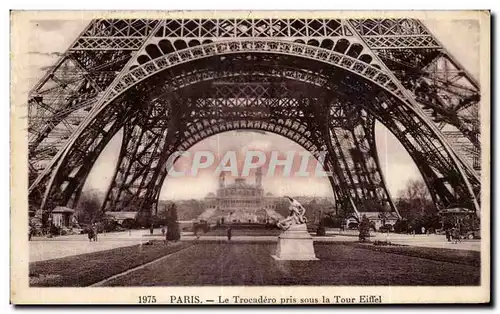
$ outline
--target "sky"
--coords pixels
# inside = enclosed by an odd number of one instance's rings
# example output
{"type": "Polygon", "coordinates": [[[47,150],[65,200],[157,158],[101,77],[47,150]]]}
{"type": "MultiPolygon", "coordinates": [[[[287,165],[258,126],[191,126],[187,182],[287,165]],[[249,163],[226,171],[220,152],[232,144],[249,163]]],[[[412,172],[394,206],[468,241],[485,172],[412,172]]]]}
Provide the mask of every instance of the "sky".
{"type": "MultiPolygon", "coordinates": [[[[69,46],[88,23],[85,19],[66,21],[34,21],[29,32],[30,48],[28,53],[30,74],[29,85],[34,86],[47,70],[69,46]]],[[[473,20],[424,20],[427,27],[447,49],[475,78],[479,78],[479,44],[478,23],[473,20]]],[[[253,132],[241,132],[232,131],[213,136],[198,143],[188,151],[192,152],[206,150],[222,155],[229,150],[234,150],[241,154],[248,150],[275,150],[280,152],[293,151],[299,154],[306,151],[294,142],[278,135],[253,132]]],[[[376,124],[376,141],[382,168],[391,195],[397,196],[409,180],[422,179],[414,163],[396,138],[379,123],[376,124]]],[[[202,171],[197,176],[167,177],[163,185],[160,199],[178,199],[201,198],[216,190],[219,179],[210,171],[202,171]]],[[[322,197],[332,197],[332,190],[326,177],[304,177],[306,178],[275,176],[264,176],[263,183],[265,190],[276,195],[308,195],[322,197]]],[[[120,131],[111,141],[98,159],[85,184],[84,191],[91,190],[105,192],[110,183],[116,163],[121,143],[122,135],[120,131]]],[[[253,182],[253,177],[247,179],[253,182]]]]}

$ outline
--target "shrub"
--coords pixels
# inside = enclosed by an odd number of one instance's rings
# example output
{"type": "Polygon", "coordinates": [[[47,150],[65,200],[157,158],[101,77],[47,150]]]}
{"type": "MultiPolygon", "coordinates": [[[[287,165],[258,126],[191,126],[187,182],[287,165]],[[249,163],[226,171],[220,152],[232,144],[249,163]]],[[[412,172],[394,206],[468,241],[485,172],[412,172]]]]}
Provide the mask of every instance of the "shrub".
{"type": "Polygon", "coordinates": [[[322,224],[318,226],[316,233],[317,236],[325,236],[326,234],[326,230],[325,228],[322,224]]]}
{"type": "Polygon", "coordinates": [[[179,225],[177,221],[177,212],[175,204],[170,207],[170,208],[168,212],[167,229],[167,237],[166,235],[167,240],[172,241],[176,241],[180,239],[180,230],[179,225]]]}
{"type": "Polygon", "coordinates": [[[395,223],[394,227],[394,231],[397,233],[404,233],[408,232],[409,227],[408,222],[407,220],[403,219],[404,220],[399,220],[395,223]]]}
{"type": "Polygon", "coordinates": [[[136,220],[134,219],[125,219],[122,223],[122,227],[126,229],[133,229],[138,227],[138,224],[136,220]]]}
{"type": "Polygon", "coordinates": [[[60,235],[61,233],[61,228],[54,225],[51,225],[49,230],[49,234],[53,236],[60,235]]]}
{"type": "Polygon", "coordinates": [[[384,241],[377,240],[373,242],[373,245],[378,246],[389,246],[394,245],[390,242],[385,240],[386,241],[384,241]]]}
{"type": "Polygon", "coordinates": [[[370,236],[369,229],[370,231],[370,222],[366,216],[364,214],[359,225],[359,240],[360,242],[364,242],[367,241],[370,236]]]}

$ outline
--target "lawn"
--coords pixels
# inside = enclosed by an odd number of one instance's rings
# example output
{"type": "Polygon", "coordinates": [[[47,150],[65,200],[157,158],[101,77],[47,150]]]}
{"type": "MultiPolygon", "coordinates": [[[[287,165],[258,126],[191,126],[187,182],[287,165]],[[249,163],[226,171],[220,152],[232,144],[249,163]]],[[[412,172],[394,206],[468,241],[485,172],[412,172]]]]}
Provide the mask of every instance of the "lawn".
{"type": "Polygon", "coordinates": [[[175,286],[198,285],[478,285],[480,279],[479,252],[404,246],[377,246],[350,242],[340,243],[315,242],[314,246],[319,261],[277,261],[272,258],[277,245],[273,241],[256,243],[251,241],[240,242],[214,241],[182,242],[166,247],[162,241],[154,241],[152,245],[139,245],[39,262],[30,263],[30,286],[65,286],[88,286],[117,274],[167,255],[163,262],[152,264],[123,276],[106,282],[106,286],[175,286]]]}
{"type": "Polygon", "coordinates": [[[480,252],[476,251],[460,250],[436,248],[401,245],[380,246],[376,246],[372,244],[351,243],[357,247],[375,251],[422,258],[433,260],[479,267],[481,265],[480,256],[480,252]]]}
{"type": "MultiPolygon", "coordinates": [[[[430,286],[441,285],[479,285],[481,268],[463,263],[441,261],[408,255],[417,253],[414,249],[406,250],[402,247],[391,247],[380,250],[368,249],[357,244],[319,243],[315,244],[315,250],[319,261],[275,261],[271,255],[275,253],[276,244],[264,243],[200,243],[166,259],[163,263],[153,264],[119,278],[106,282],[105,286],[169,286],[240,285],[426,285],[430,286]],[[391,249],[397,254],[382,251],[391,249]]],[[[431,251],[421,248],[424,253],[419,254],[431,257],[431,251]]],[[[450,257],[450,261],[455,261],[454,257],[450,257]]]]}
{"type": "Polygon", "coordinates": [[[50,260],[30,263],[29,267],[30,281],[30,286],[37,287],[41,286],[46,287],[52,286],[77,287],[87,286],[119,273],[149,262],[164,256],[186,248],[194,244],[186,242],[181,242],[174,244],[165,245],[163,241],[153,241],[151,245],[136,245],[109,250],[50,260]]]}

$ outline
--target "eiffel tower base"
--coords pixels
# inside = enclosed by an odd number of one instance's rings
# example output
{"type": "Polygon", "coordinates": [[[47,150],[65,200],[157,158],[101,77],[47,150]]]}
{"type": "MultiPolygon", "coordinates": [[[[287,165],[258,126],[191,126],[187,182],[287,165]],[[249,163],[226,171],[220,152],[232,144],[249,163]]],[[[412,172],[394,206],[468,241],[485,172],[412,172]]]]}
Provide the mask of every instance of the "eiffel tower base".
{"type": "Polygon", "coordinates": [[[276,253],[273,257],[276,260],[318,260],[315,254],[312,236],[308,233],[306,224],[302,224],[300,225],[294,225],[284,232],[278,237],[278,243],[276,253]]]}

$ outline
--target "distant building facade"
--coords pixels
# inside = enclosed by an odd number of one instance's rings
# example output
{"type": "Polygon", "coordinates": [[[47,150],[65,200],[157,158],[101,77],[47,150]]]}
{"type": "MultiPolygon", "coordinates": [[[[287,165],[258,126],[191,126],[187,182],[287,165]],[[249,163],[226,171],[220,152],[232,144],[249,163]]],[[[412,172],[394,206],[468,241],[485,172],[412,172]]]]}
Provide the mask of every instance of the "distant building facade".
{"type": "Polygon", "coordinates": [[[248,183],[245,178],[236,178],[233,183],[226,183],[226,173],[222,172],[219,178],[219,185],[216,193],[209,193],[205,198],[206,210],[197,219],[213,223],[227,224],[234,223],[265,223],[282,219],[282,216],[276,212],[276,202],[279,198],[274,196],[270,193],[265,194],[262,182],[262,171],[259,167],[256,172],[254,184],[248,183]]]}

